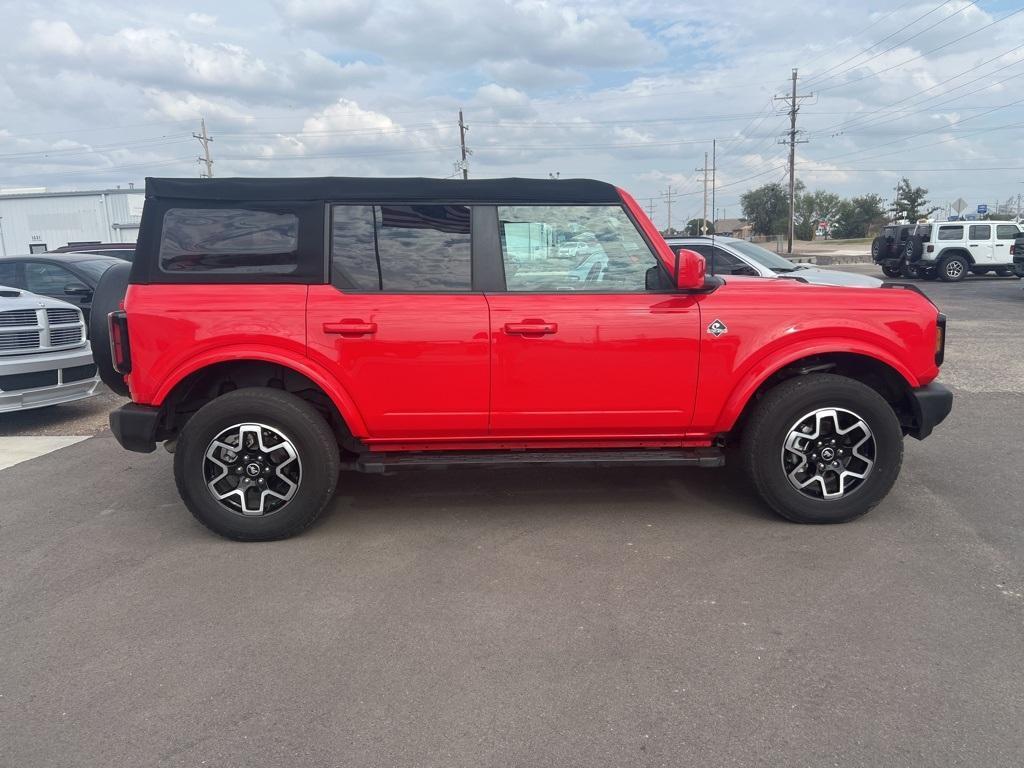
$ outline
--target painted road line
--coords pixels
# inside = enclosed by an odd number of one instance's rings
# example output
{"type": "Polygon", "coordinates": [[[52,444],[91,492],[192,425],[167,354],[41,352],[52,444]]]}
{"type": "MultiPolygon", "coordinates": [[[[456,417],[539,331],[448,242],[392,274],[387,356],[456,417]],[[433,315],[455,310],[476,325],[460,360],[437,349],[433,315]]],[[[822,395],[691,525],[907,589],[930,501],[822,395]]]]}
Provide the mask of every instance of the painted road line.
{"type": "Polygon", "coordinates": [[[30,460],[88,439],[88,436],[16,436],[12,437],[0,437],[0,471],[22,462],[30,460]]]}

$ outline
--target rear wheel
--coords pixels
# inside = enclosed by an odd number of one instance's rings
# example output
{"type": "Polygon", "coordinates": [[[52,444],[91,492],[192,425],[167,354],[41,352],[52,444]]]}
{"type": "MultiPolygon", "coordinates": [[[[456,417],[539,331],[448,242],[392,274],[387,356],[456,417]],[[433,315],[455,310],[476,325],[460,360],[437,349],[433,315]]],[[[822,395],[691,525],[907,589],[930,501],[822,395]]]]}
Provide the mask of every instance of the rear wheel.
{"type": "Polygon", "coordinates": [[[956,254],[943,257],[940,261],[938,266],[939,276],[942,281],[949,282],[959,282],[964,278],[968,271],[969,266],[965,257],[956,254]]]}
{"type": "Polygon", "coordinates": [[[900,266],[897,264],[893,264],[889,262],[881,264],[881,268],[884,275],[890,278],[897,278],[901,277],[902,273],[900,266]]]}
{"type": "Polygon", "coordinates": [[[175,479],[182,499],[195,517],[208,528],[227,538],[246,541],[283,539],[301,532],[317,518],[333,497],[340,467],[337,442],[325,418],[312,405],[290,393],[268,388],[243,388],[221,396],[206,404],[187,422],[178,439],[174,463],[175,479]]]}
{"type": "Polygon", "coordinates": [[[903,438],[899,422],[890,405],[877,392],[859,381],[831,374],[811,374],[786,381],[769,391],[756,405],[743,435],[742,449],[744,464],[756,489],[769,506],[785,518],[802,523],[844,523],[866,513],[886,496],[899,474],[903,452],[903,438]]]}

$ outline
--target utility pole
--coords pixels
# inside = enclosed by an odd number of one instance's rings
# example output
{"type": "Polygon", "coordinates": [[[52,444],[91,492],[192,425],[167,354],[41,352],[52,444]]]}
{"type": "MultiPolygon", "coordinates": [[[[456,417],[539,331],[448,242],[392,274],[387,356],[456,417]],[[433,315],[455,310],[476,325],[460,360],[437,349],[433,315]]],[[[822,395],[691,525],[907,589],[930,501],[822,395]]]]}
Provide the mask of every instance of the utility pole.
{"type": "Polygon", "coordinates": [[[210,144],[214,139],[207,134],[204,116],[201,120],[201,133],[198,134],[193,132],[192,137],[198,139],[203,149],[203,157],[198,157],[198,162],[205,164],[206,169],[205,173],[200,172],[200,177],[213,178],[213,162],[210,150],[210,144]]]}
{"type": "Polygon", "coordinates": [[[703,213],[701,234],[706,234],[708,219],[707,220],[708,204],[708,193],[709,171],[713,176],[715,169],[713,166],[709,167],[708,162],[708,153],[705,151],[704,164],[703,168],[694,169],[697,173],[703,172],[703,213]]]}
{"type": "Polygon", "coordinates": [[[472,153],[467,149],[465,136],[470,127],[464,123],[463,112],[460,108],[458,123],[460,132],[461,162],[462,176],[464,180],[468,180],[468,167],[467,156],[472,153]]]}
{"type": "Polygon", "coordinates": [[[797,143],[806,143],[806,140],[797,141],[798,132],[796,126],[800,100],[810,98],[813,94],[797,95],[797,89],[798,69],[792,68],[792,86],[791,95],[773,97],[777,101],[788,102],[789,106],[788,113],[790,117],[790,128],[787,141],[780,143],[789,143],[789,219],[787,252],[791,254],[793,246],[795,219],[795,147],[797,143]]]}
{"type": "Polygon", "coordinates": [[[646,200],[646,210],[649,219],[653,222],[654,216],[654,205],[657,198],[653,197],[643,198],[641,199],[646,200]]]}
{"type": "Polygon", "coordinates": [[[671,185],[668,185],[666,192],[662,193],[661,198],[666,201],[667,209],[667,224],[666,231],[671,230],[672,228],[672,204],[677,194],[672,191],[671,185]]]}

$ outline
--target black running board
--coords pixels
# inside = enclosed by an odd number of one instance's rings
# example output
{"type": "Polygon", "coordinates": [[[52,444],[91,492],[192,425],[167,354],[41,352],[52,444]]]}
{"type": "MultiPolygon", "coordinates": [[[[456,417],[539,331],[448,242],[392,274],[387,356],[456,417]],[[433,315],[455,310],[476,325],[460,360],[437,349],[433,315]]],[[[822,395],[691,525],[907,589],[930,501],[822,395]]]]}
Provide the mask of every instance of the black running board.
{"type": "Polygon", "coordinates": [[[362,454],[354,461],[343,463],[343,468],[368,473],[382,474],[403,469],[437,469],[483,467],[513,467],[545,465],[584,467],[633,466],[674,466],[719,467],[725,465],[724,455],[720,450],[712,448],[693,449],[629,449],[506,451],[458,451],[371,453],[362,454]]]}

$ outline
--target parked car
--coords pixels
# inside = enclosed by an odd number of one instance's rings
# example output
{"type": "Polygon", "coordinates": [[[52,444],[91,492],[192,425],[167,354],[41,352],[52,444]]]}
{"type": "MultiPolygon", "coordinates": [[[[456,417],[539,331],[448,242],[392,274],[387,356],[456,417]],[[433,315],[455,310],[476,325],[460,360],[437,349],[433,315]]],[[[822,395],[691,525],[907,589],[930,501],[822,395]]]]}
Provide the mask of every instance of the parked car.
{"type": "Polygon", "coordinates": [[[1018,237],[1015,241],[1012,249],[1013,263],[1013,270],[1015,275],[1019,278],[1024,278],[1024,237],[1018,237]]]}
{"type": "Polygon", "coordinates": [[[918,225],[905,223],[885,226],[871,244],[871,253],[873,261],[880,266],[885,276],[890,278],[911,277],[917,276],[908,270],[904,258],[904,250],[907,240],[914,232],[918,225]]]}
{"type": "Polygon", "coordinates": [[[65,302],[31,294],[13,287],[0,286],[0,413],[43,407],[83,399],[95,394],[100,382],[91,352],[86,342],[85,325],[81,311],[65,302]]]}
{"type": "Polygon", "coordinates": [[[193,516],[219,534],[246,541],[295,535],[312,523],[332,499],[341,469],[382,473],[408,468],[548,464],[580,465],[721,466],[728,446],[737,445],[753,485],[771,508],[796,522],[844,522],[865,513],[884,498],[900,473],[904,434],[925,439],[951,410],[952,393],[936,381],[944,350],[945,318],[922,293],[899,283],[879,289],[815,285],[797,281],[706,274],[704,257],[689,249],[673,252],[632,197],[609,184],[588,180],[322,179],[149,179],[137,259],[107,271],[96,290],[92,345],[105,382],[133,401],[110,415],[113,434],[129,450],[149,452],[161,441],[173,452],[176,485],[193,516]],[[609,264],[581,279],[555,244],[582,230],[593,232],[609,264]]]}
{"type": "Polygon", "coordinates": [[[983,275],[991,271],[1000,276],[1010,276],[1014,272],[1012,251],[1015,240],[1024,233],[1024,229],[1018,223],[988,221],[982,222],[956,221],[919,224],[904,245],[903,258],[912,275],[926,279],[938,279],[948,282],[959,282],[969,273],[983,275]]]}
{"type": "Polygon", "coordinates": [[[85,253],[115,257],[129,262],[133,260],[136,247],[135,243],[101,243],[79,242],[49,251],[51,253],[85,253]]]}
{"type": "Polygon", "coordinates": [[[709,273],[717,275],[744,275],[764,277],[798,277],[810,283],[870,287],[878,287],[882,282],[875,277],[819,268],[811,265],[795,263],[756,244],[740,239],[725,237],[686,237],[666,239],[669,245],[675,252],[681,248],[696,251],[705,257],[709,273]]]}
{"type": "Polygon", "coordinates": [[[41,295],[66,301],[81,309],[87,324],[89,320],[94,291],[104,272],[111,267],[125,261],[112,257],[92,254],[76,253],[57,254],[44,253],[27,255],[0,257],[0,283],[41,295]]]}

